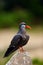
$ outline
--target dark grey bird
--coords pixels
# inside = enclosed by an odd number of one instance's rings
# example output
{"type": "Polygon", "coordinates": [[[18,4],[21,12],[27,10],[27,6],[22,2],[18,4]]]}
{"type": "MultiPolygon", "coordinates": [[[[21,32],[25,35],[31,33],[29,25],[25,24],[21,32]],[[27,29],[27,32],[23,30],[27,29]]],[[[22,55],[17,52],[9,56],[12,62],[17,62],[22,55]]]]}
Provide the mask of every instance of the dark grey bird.
{"type": "Polygon", "coordinates": [[[31,27],[27,25],[26,24],[25,22],[21,22],[19,26],[19,30],[16,35],[15,35],[11,41],[11,43],[6,52],[4,56],[5,57],[7,57],[12,53],[18,49],[20,49],[20,51],[24,51],[22,47],[27,44],[27,43],[29,39],[29,35],[26,34],[26,28],[30,28],[31,30],[31,27]]]}

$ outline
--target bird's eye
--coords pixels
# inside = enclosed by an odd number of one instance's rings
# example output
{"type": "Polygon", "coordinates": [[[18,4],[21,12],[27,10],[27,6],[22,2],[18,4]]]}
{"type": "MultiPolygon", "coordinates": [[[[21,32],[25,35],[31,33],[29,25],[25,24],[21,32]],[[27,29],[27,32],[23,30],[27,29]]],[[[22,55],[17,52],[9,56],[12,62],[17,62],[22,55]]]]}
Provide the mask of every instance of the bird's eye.
{"type": "Polygon", "coordinates": [[[22,25],[22,28],[25,28],[25,25],[22,25]]]}

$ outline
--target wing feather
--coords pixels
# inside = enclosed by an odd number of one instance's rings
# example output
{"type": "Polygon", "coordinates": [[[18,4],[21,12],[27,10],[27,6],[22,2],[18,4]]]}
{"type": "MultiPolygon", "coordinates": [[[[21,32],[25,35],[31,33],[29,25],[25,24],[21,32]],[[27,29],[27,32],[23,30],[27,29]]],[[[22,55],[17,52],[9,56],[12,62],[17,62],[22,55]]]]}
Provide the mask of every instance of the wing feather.
{"type": "Polygon", "coordinates": [[[17,35],[14,37],[13,38],[9,47],[6,52],[4,56],[5,57],[9,56],[12,52],[16,51],[19,47],[20,40],[23,38],[19,35],[17,35]]]}

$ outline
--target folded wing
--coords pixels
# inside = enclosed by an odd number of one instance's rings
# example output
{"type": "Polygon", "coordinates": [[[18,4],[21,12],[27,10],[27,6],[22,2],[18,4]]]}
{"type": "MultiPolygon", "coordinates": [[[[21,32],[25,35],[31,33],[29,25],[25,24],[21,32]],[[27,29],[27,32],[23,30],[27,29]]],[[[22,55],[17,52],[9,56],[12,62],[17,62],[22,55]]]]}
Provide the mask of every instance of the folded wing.
{"type": "Polygon", "coordinates": [[[19,35],[17,35],[12,39],[11,43],[4,56],[5,57],[9,56],[12,52],[16,51],[19,47],[20,42],[22,39],[23,38],[19,35]]]}

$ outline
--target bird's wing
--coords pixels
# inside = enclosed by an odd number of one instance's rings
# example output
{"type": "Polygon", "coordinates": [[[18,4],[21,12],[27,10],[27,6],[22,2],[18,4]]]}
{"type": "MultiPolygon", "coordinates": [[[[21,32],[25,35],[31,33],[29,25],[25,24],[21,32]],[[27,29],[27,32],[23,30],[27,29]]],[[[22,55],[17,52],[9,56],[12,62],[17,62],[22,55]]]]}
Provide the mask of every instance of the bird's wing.
{"type": "Polygon", "coordinates": [[[26,38],[22,43],[23,46],[26,45],[29,39],[29,36],[26,35],[26,38]]]}
{"type": "Polygon", "coordinates": [[[11,41],[10,47],[15,47],[17,45],[21,38],[20,35],[17,35],[14,37],[13,38],[11,41]]]}
{"type": "Polygon", "coordinates": [[[10,54],[19,48],[20,39],[21,41],[22,37],[19,35],[17,35],[12,39],[11,43],[4,56],[5,57],[9,56],[10,54]]]}

